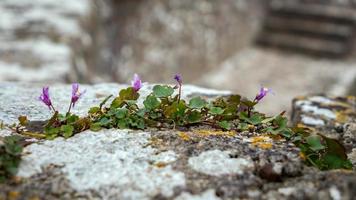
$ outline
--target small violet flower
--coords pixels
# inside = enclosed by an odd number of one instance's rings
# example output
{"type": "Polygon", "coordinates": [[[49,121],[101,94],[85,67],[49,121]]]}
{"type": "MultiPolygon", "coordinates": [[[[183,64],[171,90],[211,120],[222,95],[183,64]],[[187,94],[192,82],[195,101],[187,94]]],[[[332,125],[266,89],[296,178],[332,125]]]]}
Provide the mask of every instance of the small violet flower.
{"type": "Polygon", "coordinates": [[[181,87],[182,84],[182,76],[180,74],[176,74],[174,77],[174,78],[178,83],[181,87]]]}
{"type": "Polygon", "coordinates": [[[133,88],[136,92],[140,90],[142,86],[142,82],[140,78],[137,74],[134,74],[133,80],[131,82],[133,88]]]}
{"type": "Polygon", "coordinates": [[[39,100],[43,102],[46,106],[47,105],[50,110],[52,109],[50,108],[53,108],[51,100],[49,94],[49,87],[47,86],[48,87],[43,87],[42,92],[42,93],[39,98],[39,100]]]}
{"type": "Polygon", "coordinates": [[[268,88],[262,87],[261,88],[259,92],[256,96],[254,100],[254,101],[258,102],[264,98],[268,93],[272,92],[272,90],[268,88]]]}
{"type": "Polygon", "coordinates": [[[72,107],[74,107],[76,102],[78,101],[81,96],[85,93],[85,91],[81,92],[79,90],[79,84],[77,83],[73,83],[72,86],[72,92],[71,103],[72,107]]]}

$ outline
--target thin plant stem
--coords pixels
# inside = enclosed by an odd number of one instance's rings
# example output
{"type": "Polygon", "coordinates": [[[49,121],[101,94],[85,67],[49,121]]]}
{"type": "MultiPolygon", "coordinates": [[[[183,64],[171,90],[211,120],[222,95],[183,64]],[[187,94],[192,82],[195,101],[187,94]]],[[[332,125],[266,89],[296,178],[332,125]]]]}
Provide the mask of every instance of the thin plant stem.
{"type": "Polygon", "coordinates": [[[55,111],[56,113],[56,110],[52,104],[50,106],[54,113],[55,111]]]}
{"type": "Polygon", "coordinates": [[[181,84],[179,84],[179,89],[178,100],[178,104],[180,102],[181,96],[181,84]]]}
{"type": "Polygon", "coordinates": [[[71,102],[68,109],[67,114],[70,113],[73,103],[71,102]]]}

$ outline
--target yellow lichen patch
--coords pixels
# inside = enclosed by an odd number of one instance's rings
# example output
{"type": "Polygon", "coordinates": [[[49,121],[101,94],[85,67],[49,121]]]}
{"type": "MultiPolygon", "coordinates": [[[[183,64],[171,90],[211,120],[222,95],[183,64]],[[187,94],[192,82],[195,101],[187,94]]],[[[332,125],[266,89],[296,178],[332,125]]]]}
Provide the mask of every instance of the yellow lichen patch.
{"type": "Polygon", "coordinates": [[[263,149],[268,149],[272,148],[273,144],[271,142],[272,139],[270,137],[266,136],[254,136],[256,137],[252,137],[251,140],[252,145],[263,149]]]}
{"type": "Polygon", "coordinates": [[[8,194],[8,199],[11,200],[15,200],[19,198],[20,193],[16,191],[10,191],[8,194]]]}
{"type": "Polygon", "coordinates": [[[163,168],[167,166],[167,163],[162,162],[159,162],[155,163],[155,166],[159,168],[163,168]]]}
{"type": "Polygon", "coordinates": [[[281,140],[286,139],[284,137],[280,135],[267,134],[265,135],[273,139],[274,140],[281,140]]]}
{"type": "Polygon", "coordinates": [[[191,139],[190,137],[187,133],[183,132],[179,132],[178,135],[182,140],[187,141],[191,139]]]}
{"type": "Polygon", "coordinates": [[[342,112],[337,112],[336,115],[336,122],[342,123],[346,123],[348,121],[349,117],[347,114],[348,113],[342,112]]]}
{"type": "Polygon", "coordinates": [[[298,123],[297,126],[297,128],[306,128],[314,132],[315,131],[317,130],[313,127],[308,126],[302,123],[298,123]]]}
{"type": "Polygon", "coordinates": [[[195,130],[192,132],[196,135],[203,137],[214,136],[231,137],[235,136],[237,134],[233,131],[222,131],[206,130],[195,130]]]}
{"type": "Polygon", "coordinates": [[[300,151],[299,155],[302,160],[306,160],[305,154],[301,152],[300,151]]]}
{"type": "Polygon", "coordinates": [[[355,102],[356,100],[356,96],[347,96],[348,101],[355,102]]]}

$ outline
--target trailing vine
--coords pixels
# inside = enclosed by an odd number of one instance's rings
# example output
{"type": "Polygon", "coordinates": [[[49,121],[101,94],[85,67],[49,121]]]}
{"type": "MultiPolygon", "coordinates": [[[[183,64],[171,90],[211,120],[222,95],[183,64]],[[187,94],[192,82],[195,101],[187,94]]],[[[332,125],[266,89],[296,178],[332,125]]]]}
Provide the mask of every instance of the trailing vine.
{"type": "MultiPolygon", "coordinates": [[[[68,138],[85,130],[100,131],[98,130],[111,128],[122,129],[139,129],[143,130],[148,128],[169,129],[174,129],[178,127],[208,126],[214,129],[241,132],[247,131],[273,135],[282,137],[289,141],[293,142],[296,146],[300,148],[302,157],[308,165],[314,166],[322,170],[342,168],[347,169],[352,169],[352,164],[347,158],[343,145],[338,141],[313,132],[306,128],[294,127],[289,127],[283,112],[275,116],[268,116],[255,110],[255,106],[272,90],[263,87],[252,101],[235,94],[228,96],[215,98],[214,100],[208,101],[201,97],[195,97],[187,101],[181,98],[182,92],[182,78],[179,74],[174,77],[177,83],[174,87],[167,85],[155,85],[149,95],[145,97],[142,107],[138,105],[139,92],[142,86],[139,76],[135,74],[134,79],[131,86],[121,90],[116,97],[111,95],[106,98],[97,106],[90,108],[86,117],[80,117],[70,112],[77,102],[84,93],[79,91],[79,84],[72,84],[72,95],[68,111],[64,114],[59,113],[54,107],[51,100],[48,87],[44,87],[40,99],[53,113],[52,117],[44,124],[42,132],[34,133],[19,131],[22,134],[30,135],[34,137],[49,139],[60,137],[68,138]]],[[[16,130],[20,130],[29,123],[26,117],[21,116],[19,125],[16,130]]]]}

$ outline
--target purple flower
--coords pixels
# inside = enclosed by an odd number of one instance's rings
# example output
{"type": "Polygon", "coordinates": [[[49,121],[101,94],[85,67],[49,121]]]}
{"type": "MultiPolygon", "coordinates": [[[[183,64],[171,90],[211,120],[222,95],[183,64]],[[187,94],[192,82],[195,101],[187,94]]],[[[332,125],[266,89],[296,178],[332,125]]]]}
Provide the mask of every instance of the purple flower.
{"type": "Polygon", "coordinates": [[[254,100],[255,101],[259,102],[261,100],[269,93],[273,91],[272,90],[268,88],[262,87],[261,88],[259,92],[256,96],[254,100]]]}
{"type": "Polygon", "coordinates": [[[72,92],[71,103],[72,107],[74,107],[76,102],[78,101],[81,96],[85,93],[85,91],[81,92],[79,90],[79,84],[77,83],[73,83],[72,86],[72,92]]]}
{"type": "Polygon", "coordinates": [[[49,94],[49,87],[47,86],[45,87],[43,87],[42,92],[42,93],[39,98],[39,100],[43,102],[44,104],[48,106],[49,110],[50,108],[51,110],[52,104],[49,94]]]}
{"type": "Polygon", "coordinates": [[[139,91],[142,86],[142,82],[140,78],[137,74],[134,74],[133,80],[131,82],[133,88],[136,92],[139,91]]]}
{"type": "Polygon", "coordinates": [[[176,74],[174,77],[174,79],[179,83],[177,84],[182,85],[182,76],[180,74],[176,74]]]}

